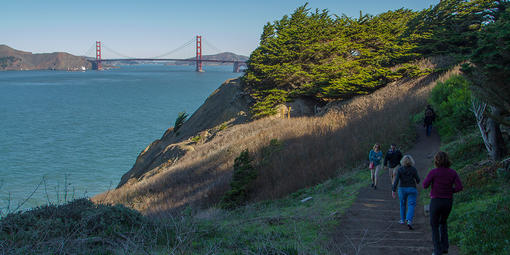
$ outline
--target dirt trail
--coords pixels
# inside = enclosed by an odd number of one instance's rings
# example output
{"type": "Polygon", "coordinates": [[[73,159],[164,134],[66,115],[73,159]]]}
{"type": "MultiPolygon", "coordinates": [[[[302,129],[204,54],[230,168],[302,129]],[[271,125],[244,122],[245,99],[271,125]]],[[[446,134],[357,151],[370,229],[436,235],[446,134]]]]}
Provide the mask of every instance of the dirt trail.
{"type": "MultiPolygon", "coordinates": [[[[362,254],[377,255],[382,254],[387,255],[432,254],[433,248],[430,229],[429,218],[424,215],[424,206],[419,200],[415,210],[414,230],[408,230],[407,226],[398,224],[400,218],[398,197],[394,200],[391,196],[391,183],[388,170],[383,169],[379,176],[377,190],[369,187],[361,189],[357,199],[349,210],[345,214],[334,235],[332,244],[335,254],[348,255],[362,254]]],[[[419,138],[413,148],[408,151],[402,151],[403,154],[409,154],[415,159],[420,178],[423,182],[425,175],[432,166],[433,155],[439,150],[440,144],[439,136],[435,132],[429,137],[425,136],[423,128],[418,127],[419,138]]],[[[450,247],[450,254],[458,254],[456,247],[450,247]]],[[[421,182],[418,186],[418,192],[429,192],[421,189],[421,182]]]]}

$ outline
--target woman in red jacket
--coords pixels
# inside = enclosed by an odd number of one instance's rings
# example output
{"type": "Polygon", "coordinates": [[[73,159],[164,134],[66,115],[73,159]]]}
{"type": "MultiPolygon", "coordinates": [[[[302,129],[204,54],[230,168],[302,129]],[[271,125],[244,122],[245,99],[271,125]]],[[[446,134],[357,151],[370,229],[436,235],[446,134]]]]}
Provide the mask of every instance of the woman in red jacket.
{"type": "Polygon", "coordinates": [[[461,181],[456,171],[449,168],[451,165],[447,153],[440,151],[434,156],[434,163],[436,168],[430,171],[423,183],[423,188],[427,188],[431,185],[431,190],[430,195],[431,199],[430,204],[430,222],[432,230],[432,237],[434,245],[434,251],[433,255],[448,253],[449,244],[448,239],[447,220],[452,208],[453,200],[453,193],[459,192],[463,189],[461,181]]]}

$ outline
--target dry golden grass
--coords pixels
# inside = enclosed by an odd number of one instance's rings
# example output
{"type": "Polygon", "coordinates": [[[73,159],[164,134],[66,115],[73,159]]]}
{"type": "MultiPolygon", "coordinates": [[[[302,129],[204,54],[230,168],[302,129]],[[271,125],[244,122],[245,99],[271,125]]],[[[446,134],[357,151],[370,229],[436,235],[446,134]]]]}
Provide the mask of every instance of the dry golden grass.
{"type": "Polygon", "coordinates": [[[410,116],[422,110],[430,91],[437,81],[445,79],[459,70],[455,69],[444,74],[433,74],[409,81],[395,82],[369,95],[357,97],[348,101],[329,105],[329,111],[322,116],[285,119],[263,119],[227,128],[210,141],[196,146],[194,151],[188,153],[173,166],[162,165],[159,173],[132,185],[124,186],[96,196],[93,200],[100,203],[121,203],[134,208],[146,214],[174,212],[187,206],[204,207],[217,203],[229,188],[234,159],[246,148],[260,161],[260,150],[268,145],[271,139],[278,139],[283,145],[282,150],[274,153],[267,164],[258,165],[259,174],[253,188],[252,200],[260,200],[278,198],[304,187],[314,185],[343,172],[368,157],[368,153],[374,143],[381,143],[385,149],[392,142],[401,144],[414,138],[409,130],[410,116]]]}

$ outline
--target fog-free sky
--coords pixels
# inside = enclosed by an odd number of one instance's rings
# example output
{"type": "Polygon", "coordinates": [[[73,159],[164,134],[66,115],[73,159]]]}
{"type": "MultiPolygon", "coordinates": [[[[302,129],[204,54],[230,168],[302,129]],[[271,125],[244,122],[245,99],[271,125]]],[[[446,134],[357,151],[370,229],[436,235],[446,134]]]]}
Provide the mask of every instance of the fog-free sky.
{"type": "MultiPolygon", "coordinates": [[[[94,41],[99,40],[109,48],[128,56],[139,57],[152,57],[168,52],[189,41],[197,35],[202,35],[205,40],[203,54],[217,53],[217,49],[247,55],[257,47],[264,24],[280,19],[283,15],[291,13],[308,1],[286,0],[254,0],[250,1],[236,0],[80,0],[0,0],[0,44],[5,44],[14,48],[35,53],[62,51],[78,55],[92,54],[94,41]]],[[[364,13],[374,14],[402,8],[421,10],[439,2],[439,0],[359,0],[355,1],[339,0],[309,0],[309,8],[328,9],[331,14],[345,15],[358,18],[360,10],[364,13]]],[[[195,53],[192,45],[172,55],[169,57],[190,57],[195,53]]],[[[119,57],[105,49],[103,57],[119,57]]]]}

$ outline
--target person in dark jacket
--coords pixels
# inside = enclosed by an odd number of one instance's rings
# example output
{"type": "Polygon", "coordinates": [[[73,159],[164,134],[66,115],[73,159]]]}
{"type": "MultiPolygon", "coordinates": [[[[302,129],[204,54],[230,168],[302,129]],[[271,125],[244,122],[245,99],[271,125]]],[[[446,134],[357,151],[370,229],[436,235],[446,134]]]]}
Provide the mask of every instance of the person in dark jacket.
{"type": "Polygon", "coordinates": [[[463,188],[461,181],[456,171],[449,168],[451,165],[447,153],[440,151],[434,156],[434,163],[436,168],[430,171],[423,183],[423,188],[431,187],[430,198],[430,222],[432,230],[432,238],[434,245],[434,254],[437,255],[444,253],[448,253],[449,244],[448,240],[447,219],[452,209],[453,199],[453,194],[462,190],[463,188]]]}
{"type": "Polygon", "coordinates": [[[384,161],[384,166],[388,168],[389,170],[389,175],[391,179],[393,184],[395,176],[397,171],[400,166],[400,162],[402,158],[403,157],[401,152],[397,148],[395,144],[391,144],[391,146],[389,150],[386,154],[384,161]]]}
{"type": "Polygon", "coordinates": [[[402,224],[407,223],[408,229],[413,230],[412,223],[414,216],[414,210],[416,205],[416,201],[418,193],[416,187],[416,186],[420,181],[416,168],[414,167],[415,163],[413,158],[409,155],[404,155],[401,161],[402,166],[398,169],[392,189],[392,195],[395,199],[395,194],[398,186],[398,194],[400,202],[400,219],[399,223],[402,224]],[[407,208],[407,214],[405,213],[407,208]]]}
{"type": "Polygon", "coordinates": [[[426,135],[429,136],[431,135],[432,128],[432,124],[435,120],[436,119],[436,115],[434,111],[430,105],[427,105],[427,107],[424,113],[424,127],[426,127],[426,135]]]}

